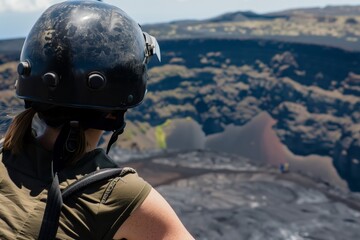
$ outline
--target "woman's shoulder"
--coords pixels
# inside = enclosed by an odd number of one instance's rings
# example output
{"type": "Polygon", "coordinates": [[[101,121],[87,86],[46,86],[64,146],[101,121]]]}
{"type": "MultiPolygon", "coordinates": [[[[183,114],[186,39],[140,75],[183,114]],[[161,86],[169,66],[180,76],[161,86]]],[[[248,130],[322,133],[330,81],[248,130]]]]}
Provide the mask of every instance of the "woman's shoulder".
{"type": "Polygon", "coordinates": [[[95,157],[96,159],[85,164],[91,166],[79,166],[74,173],[76,178],[71,179],[69,173],[67,179],[61,185],[66,184],[61,188],[66,188],[67,186],[92,173],[88,170],[93,170],[97,165],[97,169],[112,168],[118,167],[119,173],[117,176],[104,179],[89,185],[79,192],[70,197],[69,201],[65,203],[65,209],[68,209],[70,214],[73,207],[87,209],[89,210],[81,214],[85,214],[84,219],[93,219],[97,226],[92,226],[89,221],[89,229],[96,229],[97,238],[106,239],[112,239],[117,230],[130,215],[146,198],[149,194],[152,187],[138,175],[135,169],[127,167],[119,168],[118,166],[107,163],[108,159],[101,155],[96,154],[91,158],[95,157]],[[86,174],[83,174],[79,169],[85,170],[86,174]]]}
{"type": "Polygon", "coordinates": [[[194,239],[184,226],[173,209],[160,193],[153,188],[152,188],[148,196],[143,203],[139,206],[122,226],[118,230],[114,236],[114,239],[144,239],[145,236],[148,239],[173,239],[194,240],[194,239]]]}
{"type": "Polygon", "coordinates": [[[100,198],[99,202],[103,204],[112,204],[118,202],[118,199],[133,199],[136,197],[140,197],[143,195],[147,195],[150,190],[151,186],[139,176],[135,169],[128,167],[121,167],[106,154],[103,149],[97,149],[88,153],[73,166],[67,168],[59,173],[59,177],[61,184],[61,188],[64,189],[69,186],[86,178],[92,181],[82,181],[84,183],[92,182],[92,184],[87,187],[88,191],[96,197],[96,190],[98,193],[100,198]],[[96,176],[105,175],[106,170],[117,170],[115,171],[110,171],[118,175],[108,174],[108,177],[99,177],[98,180],[93,180],[96,176]]]}
{"type": "Polygon", "coordinates": [[[110,229],[107,224],[103,226],[103,231],[107,233],[104,239],[111,239],[122,225],[129,217],[145,200],[148,196],[152,188],[151,185],[141,178],[133,168],[123,168],[120,176],[113,178],[108,184],[101,197],[98,218],[98,222],[109,223],[109,219],[113,223],[110,229]]]}

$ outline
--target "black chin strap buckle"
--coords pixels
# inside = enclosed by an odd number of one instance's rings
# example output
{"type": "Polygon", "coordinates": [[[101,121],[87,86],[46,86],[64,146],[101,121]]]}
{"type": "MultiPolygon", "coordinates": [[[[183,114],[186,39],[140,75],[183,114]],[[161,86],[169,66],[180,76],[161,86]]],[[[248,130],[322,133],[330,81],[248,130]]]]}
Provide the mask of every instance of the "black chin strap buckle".
{"type": "Polygon", "coordinates": [[[55,142],[53,153],[53,172],[57,172],[64,168],[68,162],[74,155],[78,149],[80,145],[80,126],[78,121],[71,121],[64,124],[55,142]]]}
{"type": "Polygon", "coordinates": [[[108,154],[112,145],[117,141],[119,135],[121,135],[124,131],[124,129],[126,125],[125,121],[124,121],[122,126],[113,132],[112,136],[111,137],[107,146],[106,154],[108,154]]]}
{"type": "Polygon", "coordinates": [[[70,152],[68,153],[73,153],[78,149],[79,145],[79,134],[80,136],[79,122],[77,121],[70,121],[70,129],[66,140],[65,147],[66,151],[70,152]]]}

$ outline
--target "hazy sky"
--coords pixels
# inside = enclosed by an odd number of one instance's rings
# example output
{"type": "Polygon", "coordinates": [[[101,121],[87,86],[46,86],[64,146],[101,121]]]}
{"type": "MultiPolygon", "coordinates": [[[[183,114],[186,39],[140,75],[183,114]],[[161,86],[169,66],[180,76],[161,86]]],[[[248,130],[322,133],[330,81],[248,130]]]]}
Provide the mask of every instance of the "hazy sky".
{"type": "MultiPolygon", "coordinates": [[[[322,7],[330,5],[360,5],[360,0],[122,0],[104,0],[104,2],[116,5],[121,8],[141,24],[161,22],[165,22],[182,19],[204,19],[217,16],[224,13],[230,12],[250,10],[259,13],[265,13],[292,8],[305,7],[322,7]]],[[[20,37],[25,37],[34,23],[41,13],[51,4],[64,1],[65,0],[0,0],[0,39],[20,37]]]]}

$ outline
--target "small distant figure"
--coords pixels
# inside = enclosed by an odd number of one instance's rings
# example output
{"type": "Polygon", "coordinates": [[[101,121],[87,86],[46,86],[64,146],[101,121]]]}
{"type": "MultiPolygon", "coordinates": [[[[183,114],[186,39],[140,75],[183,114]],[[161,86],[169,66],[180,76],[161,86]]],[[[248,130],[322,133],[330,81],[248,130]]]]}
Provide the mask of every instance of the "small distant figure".
{"type": "Polygon", "coordinates": [[[139,145],[135,142],[131,143],[131,147],[130,145],[131,150],[138,151],[140,151],[140,149],[139,145]]]}
{"type": "Polygon", "coordinates": [[[289,163],[285,162],[287,163],[283,163],[279,165],[279,171],[282,173],[288,173],[289,171],[289,163]]]}

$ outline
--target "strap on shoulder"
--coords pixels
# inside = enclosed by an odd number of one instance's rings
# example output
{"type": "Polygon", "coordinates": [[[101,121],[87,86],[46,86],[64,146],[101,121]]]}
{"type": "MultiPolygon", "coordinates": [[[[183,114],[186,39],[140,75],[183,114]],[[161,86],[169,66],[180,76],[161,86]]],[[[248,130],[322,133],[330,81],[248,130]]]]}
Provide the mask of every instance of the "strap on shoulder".
{"type": "Polygon", "coordinates": [[[60,193],[59,182],[57,174],[55,176],[49,191],[44,215],[38,238],[40,240],[48,240],[55,239],[59,223],[60,214],[62,205],[65,200],[70,196],[76,192],[81,190],[94,183],[100,181],[118,176],[122,176],[131,171],[127,168],[108,168],[104,169],[101,169],[88,174],[71,184],[60,193]]]}
{"type": "Polygon", "coordinates": [[[63,202],[60,191],[59,184],[58,176],[56,173],[55,175],[50,188],[48,192],[48,195],[44,214],[38,238],[38,240],[50,240],[55,239],[59,223],[59,221],[61,209],[63,202]]]}
{"type": "Polygon", "coordinates": [[[76,192],[87,187],[88,186],[96,182],[122,175],[123,169],[121,168],[107,168],[105,169],[101,169],[88,174],[71,184],[66,188],[62,191],[62,196],[63,200],[64,200],[71,195],[76,192]]]}

